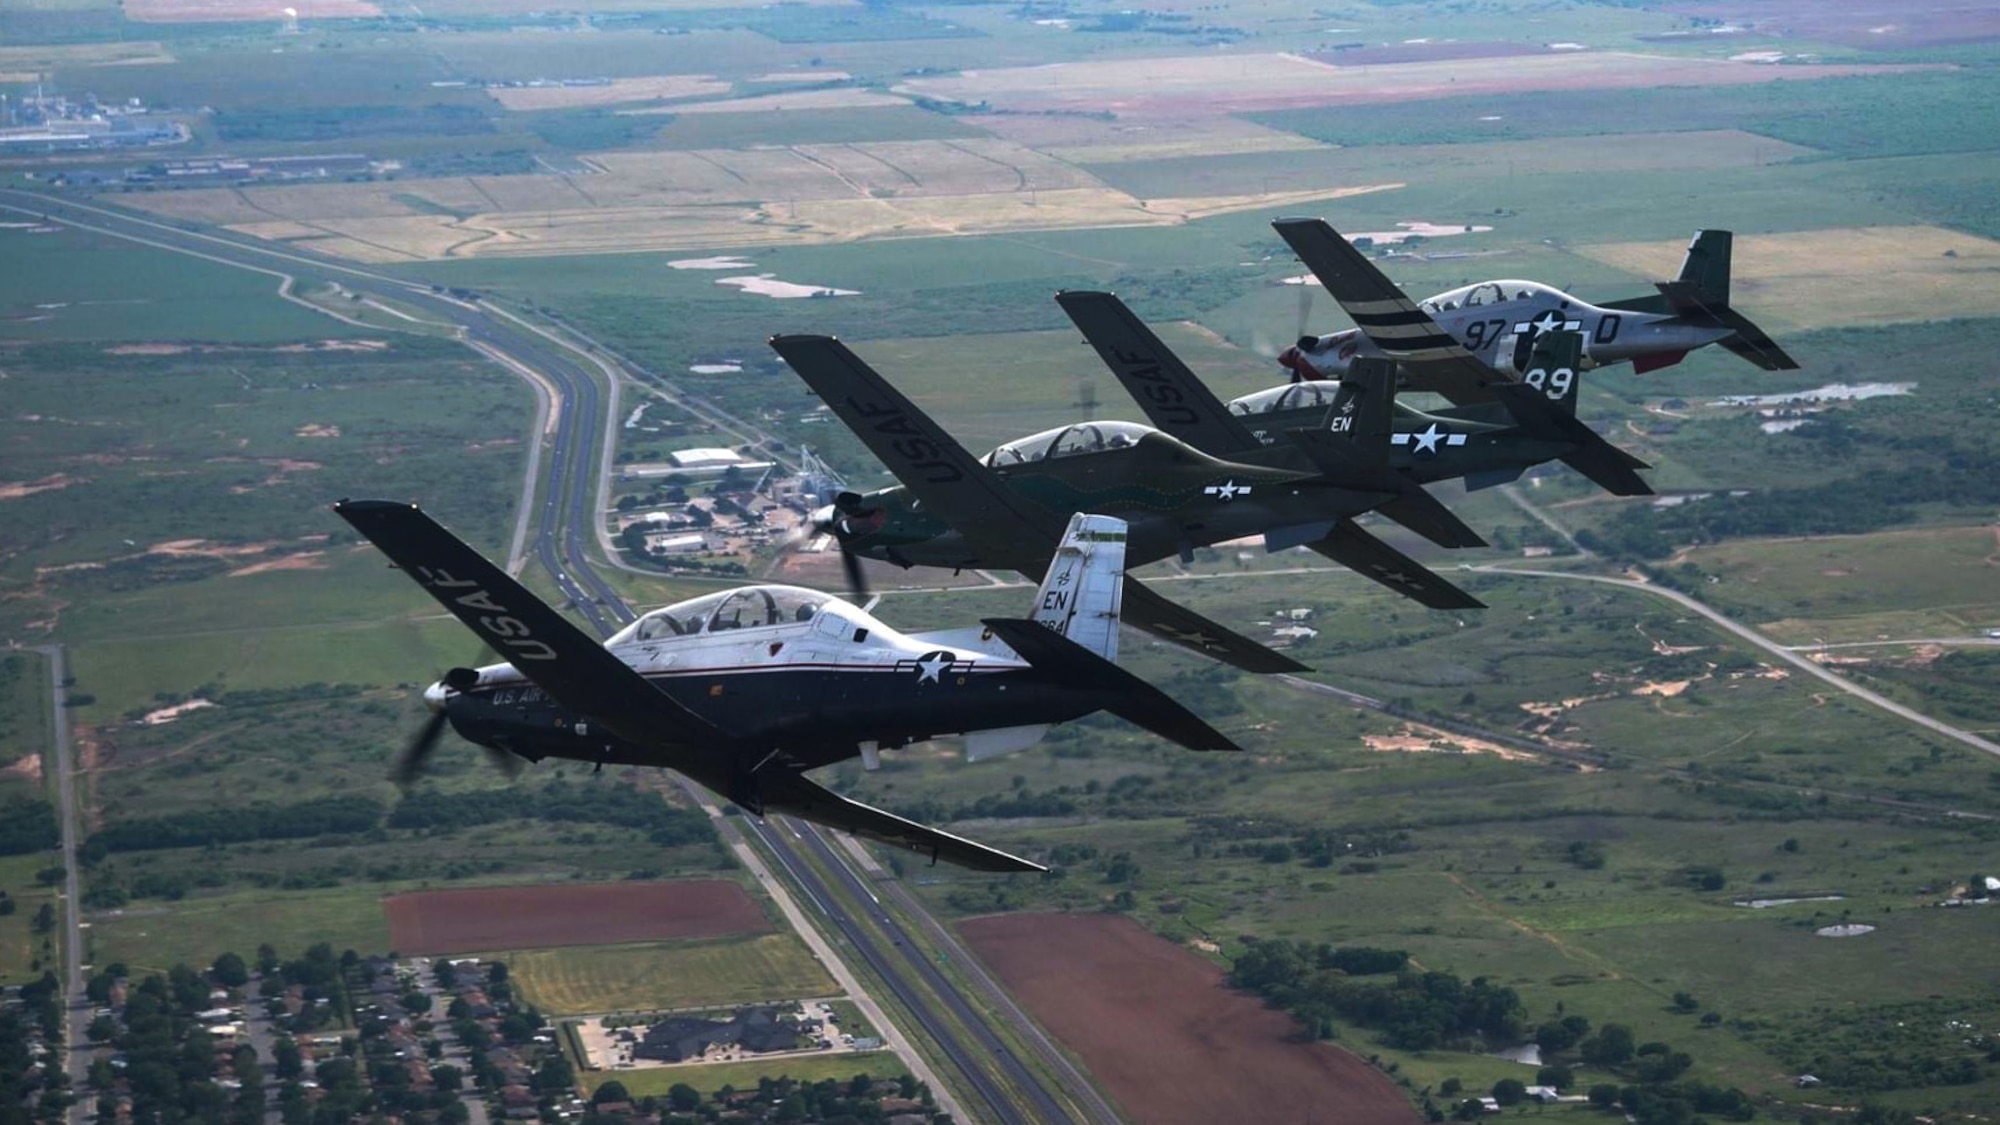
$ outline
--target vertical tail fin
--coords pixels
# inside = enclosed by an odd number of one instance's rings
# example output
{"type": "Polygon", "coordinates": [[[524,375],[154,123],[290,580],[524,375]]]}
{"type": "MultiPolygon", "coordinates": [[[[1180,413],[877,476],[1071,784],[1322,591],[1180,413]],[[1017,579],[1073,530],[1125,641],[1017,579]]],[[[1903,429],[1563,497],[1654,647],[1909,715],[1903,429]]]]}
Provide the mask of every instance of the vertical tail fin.
{"type": "Polygon", "coordinates": [[[1355,441],[1358,447],[1370,456],[1386,461],[1393,420],[1396,363],[1390,360],[1374,357],[1359,357],[1352,361],[1331,404],[1326,430],[1355,441]]]}
{"type": "Polygon", "coordinates": [[[1733,240],[1732,232],[1723,230],[1699,230],[1691,240],[1677,277],[1678,281],[1691,283],[1696,287],[1704,305],[1714,308],[1726,308],[1730,302],[1731,255],[1733,240]]]}
{"type": "Polygon", "coordinates": [[[1546,331],[1536,338],[1521,376],[1521,382],[1545,395],[1548,403],[1561,413],[1574,416],[1576,409],[1583,344],[1583,334],[1573,331],[1546,331]]]}
{"type": "Polygon", "coordinates": [[[1036,596],[1031,619],[1097,656],[1116,662],[1127,537],[1127,522],[1114,517],[1081,513],[1073,515],[1036,596]]]}

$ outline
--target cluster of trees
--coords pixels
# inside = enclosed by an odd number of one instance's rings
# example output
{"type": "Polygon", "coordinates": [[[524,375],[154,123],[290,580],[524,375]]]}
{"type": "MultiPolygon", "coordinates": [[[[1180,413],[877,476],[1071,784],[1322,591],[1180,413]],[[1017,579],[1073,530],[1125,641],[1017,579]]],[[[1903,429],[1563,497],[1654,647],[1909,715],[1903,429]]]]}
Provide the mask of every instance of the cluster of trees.
{"type": "Polygon", "coordinates": [[[557,780],[540,789],[511,788],[454,793],[426,790],[404,797],[389,814],[389,828],[452,831],[513,819],[537,819],[549,822],[603,824],[646,831],[657,846],[674,846],[712,842],[715,837],[706,817],[697,810],[679,809],[665,803],[658,795],[621,785],[586,785],[557,780]]]}
{"type": "Polygon", "coordinates": [[[1424,1050],[1481,1039],[1495,1043],[1518,1042],[1525,1025],[1525,1012],[1515,991],[1478,977],[1469,983],[1449,972],[1419,972],[1408,969],[1406,953],[1360,947],[1345,950],[1322,944],[1258,942],[1236,960],[1231,973],[1232,985],[1256,992],[1293,1015],[1318,1037],[1331,1038],[1334,1017],[1380,1031],[1384,1044],[1402,1049],[1424,1050]],[[1361,980],[1360,976],[1395,974],[1390,981],[1361,980]]]}
{"type": "Polygon", "coordinates": [[[53,1123],[62,1122],[69,1099],[64,1090],[64,1077],[55,1056],[49,1056],[49,1066],[35,1070],[30,1052],[35,1027],[25,1012],[12,1009],[0,1009],[0,1125],[24,1125],[35,1120],[53,1123]],[[35,1112],[31,1114],[24,1099],[40,1094],[35,1112]]]}
{"type": "Polygon", "coordinates": [[[26,798],[13,798],[0,803],[0,855],[30,854],[55,848],[60,840],[60,832],[53,805],[46,801],[26,798]]]}
{"type": "MultiPolygon", "coordinates": [[[[1915,519],[1920,505],[1938,503],[1987,510],[2000,503],[2000,476],[1981,470],[1985,458],[1966,453],[1945,457],[1945,465],[1875,472],[1811,487],[1754,491],[1742,496],[1718,495],[1664,509],[1644,506],[1622,508],[1598,529],[1578,532],[1578,541],[1587,548],[1616,555],[1646,559],[1665,558],[1681,545],[1745,537],[1852,534],[1895,526],[1915,519]]],[[[1798,431],[1804,435],[1824,423],[1798,431]]]]}
{"type": "Polygon", "coordinates": [[[268,839],[293,839],[364,832],[377,827],[383,811],[380,803],[362,796],[338,796],[313,799],[286,805],[258,805],[193,812],[115,822],[94,835],[87,846],[88,854],[169,848],[198,847],[268,839]]]}
{"type": "Polygon", "coordinates": [[[896,1080],[878,1079],[860,1073],[847,1081],[828,1079],[810,1083],[786,1077],[761,1077],[754,1092],[724,1085],[706,1102],[698,1090],[684,1083],[675,1083],[663,1097],[649,1096],[635,1101],[624,1084],[614,1079],[599,1086],[593,1094],[582,1125],[614,1125],[624,1118],[603,1112],[602,1107],[631,1103],[641,1113],[660,1115],[662,1125],[691,1125],[729,1114],[729,1119],[755,1123],[875,1121],[883,1119],[882,1100],[899,1098],[921,1103],[926,1113],[935,1113],[933,1096],[927,1085],[907,1074],[896,1080]]]}
{"type": "Polygon", "coordinates": [[[1056,790],[1038,792],[1024,788],[998,794],[986,794],[973,801],[950,804],[935,800],[899,803],[896,808],[900,814],[927,823],[943,823],[976,818],[1020,818],[1069,816],[1078,812],[1079,807],[1065,786],[1056,790]]]}
{"type": "MultiPolygon", "coordinates": [[[[260,1070],[252,1047],[239,1047],[229,1058],[242,1088],[231,1091],[219,1084],[215,1045],[207,1029],[186,1018],[207,1005],[208,984],[185,966],[178,966],[167,976],[151,974],[128,989],[122,1023],[112,1041],[126,1059],[122,1077],[131,1100],[131,1120],[143,1122],[197,1122],[203,1125],[261,1125],[265,1109],[260,1070]]],[[[118,1114],[114,1089],[118,1073],[102,1058],[91,1065],[91,1085],[100,1091],[97,1110],[101,1119],[110,1120],[118,1114]]],[[[102,1025],[93,1025],[93,1033],[102,1033],[102,1025]]]]}

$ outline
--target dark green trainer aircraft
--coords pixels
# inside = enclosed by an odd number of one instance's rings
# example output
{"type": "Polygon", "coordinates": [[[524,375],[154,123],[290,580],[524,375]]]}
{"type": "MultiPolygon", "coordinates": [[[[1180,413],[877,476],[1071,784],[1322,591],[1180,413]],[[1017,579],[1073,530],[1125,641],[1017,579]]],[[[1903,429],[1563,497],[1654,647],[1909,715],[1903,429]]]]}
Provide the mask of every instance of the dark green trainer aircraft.
{"type": "MultiPolygon", "coordinates": [[[[1383,473],[1331,474],[1309,463],[1282,465],[1219,459],[1149,426],[1113,421],[1078,423],[1016,440],[977,460],[935,422],[839,341],[824,336],[778,336],[771,346],[903,483],[864,495],[845,492],[816,517],[847,553],[905,566],[1006,569],[1032,574],[1044,568],[1071,512],[1091,511],[1126,519],[1130,526],[1129,561],[1136,566],[1225,541],[1261,534],[1268,551],[1306,544],[1364,575],[1433,608],[1477,608],[1481,603],[1354,524],[1353,516],[1394,507],[1401,517],[1454,545],[1480,542],[1478,536],[1406,479],[1383,473]]],[[[1303,666],[1163,598],[1135,578],[1126,580],[1123,619],[1133,626],[1252,672],[1296,671],[1303,666]]]]}
{"type": "Polygon", "coordinates": [[[1385,465],[1408,486],[1460,478],[1470,491],[1516,480],[1530,467],[1558,458],[1617,496],[1648,495],[1653,491],[1634,471],[1649,466],[1600,437],[1575,417],[1583,339],[1581,332],[1556,330],[1536,338],[1519,382],[1491,386],[1492,402],[1425,413],[1394,400],[1395,363],[1379,357],[1356,358],[1341,382],[1313,380],[1274,387],[1222,403],[1118,297],[1104,292],[1068,291],[1056,299],[1119,381],[1161,430],[1210,455],[1261,464],[1305,468],[1358,463],[1350,472],[1358,477],[1361,465],[1385,465]]]}

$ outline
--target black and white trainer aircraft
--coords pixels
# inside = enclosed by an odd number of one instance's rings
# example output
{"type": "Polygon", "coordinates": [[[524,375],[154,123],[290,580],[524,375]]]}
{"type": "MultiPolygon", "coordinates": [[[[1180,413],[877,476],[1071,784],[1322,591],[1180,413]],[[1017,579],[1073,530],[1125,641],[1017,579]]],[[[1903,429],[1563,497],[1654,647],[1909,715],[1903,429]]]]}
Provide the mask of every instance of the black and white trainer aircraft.
{"type": "Polygon", "coordinates": [[[1192,750],[1234,751],[1241,748],[1175,700],[1116,664],[1126,538],[1125,521],[1081,512],[1072,518],[1026,618],[987,618],[977,627],[906,635],[831,594],[790,586],[743,586],[653,610],[600,644],[411,503],[344,499],[333,509],[506,661],[451,671],[423,693],[434,714],[409,747],[399,773],[412,777],[448,724],[476,745],[533,761],[549,758],[676,769],[754,815],[785,813],[980,871],[1044,871],[1039,864],[839,796],[805,776],[812,769],[856,757],[874,769],[881,751],[936,737],[963,734],[969,761],[1015,752],[1035,744],[1050,726],[1104,710],[1192,750]]]}

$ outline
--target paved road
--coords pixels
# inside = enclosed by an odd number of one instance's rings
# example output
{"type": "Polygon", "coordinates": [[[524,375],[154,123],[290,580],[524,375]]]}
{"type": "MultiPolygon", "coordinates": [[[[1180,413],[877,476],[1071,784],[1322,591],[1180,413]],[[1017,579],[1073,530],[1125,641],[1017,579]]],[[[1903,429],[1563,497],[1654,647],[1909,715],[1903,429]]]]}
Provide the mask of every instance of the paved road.
{"type": "Polygon", "coordinates": [[[65,647],[59,644],[36,648],[48,660],[52,686],[51,755],[56,774],[64,885],[64,1041],[65,1068],[78,1101],[67,1113],[72,1124],[86,1121],[94,1100],[84,1095],[91,1053],[84,1032],[91,1018],[91,1007],[85,991],[80,886],[79,837],[74,779],[75,761],[70,729],[66,682],[68,678],[65,647]]]}
{"type": "MultiPolygon", "coordinates": [[[[279,248],[212,233],[193,231],[81,202],[0,189],[0,208],[274,276],[288,290],[295,271],[337,277],[349,290],[415,307],[430,319],[461,325],[463,342],[515,370],[548,396],[554,427],[545,456],[547,480],[530,526],[528,551],[551,576],[560,592],[602,636],[636,616],[595,569],[586,549],[590,536],[601,533],[600,503],[594,496],[610,463],[609,435],[617,422],[615,397],[607,400],[605,387],[616,387],[610,371],[583,351],[491,304],[455,298],[414,282],[288,248],[279,248]]],[[[988,1075],[989,1066],[1002,1066],[1040,1107],[1060,1104],[1017,1059],[988,1062],[941,1026],[931,1036],[952,1063],[984,1095],[998,1088],[988,1075]]],[[[900,968],[913,959],[891,947],[878,948],[866,930],[855,928],[843,933],[893,989],[914,995],[900,968]]],[[[723,428],[745,436],[763,436],[759,430],[669,385],[685,407],[723,428]]],[[[784,833],[769,832],[764,839],[810,889],[819,883],[809,866],[799,861],[784,833]]],[[[993,1121],[1029,1120],[1002,1095],[987,1105],[993,1121]]],[[[956,1012],[975,1011],[947,980],[938,991],[956,1012]]],[[[1022,1034],[1032,1043],[1040,1033],[1026,1024],[1022,1034]]],[[[975,1015],[967,1024],[991,1036],[975,1015]]],[[[1070,1120],[1059,1109],[1045,1120],[1070,1120]]]]}
{"type": "Polygon", "coordinates": [[[2000,758],[2000,745],[1926,715],[1850,681],[1781,644],[1678,591],[1634,579],[1556,571],[1489,565],[1475,568],[1484,572],[1597,583],[1641,591],[1673,602],[1701,616],[1739,638],[1834,687],[1931,732],[2000,758]]]}

